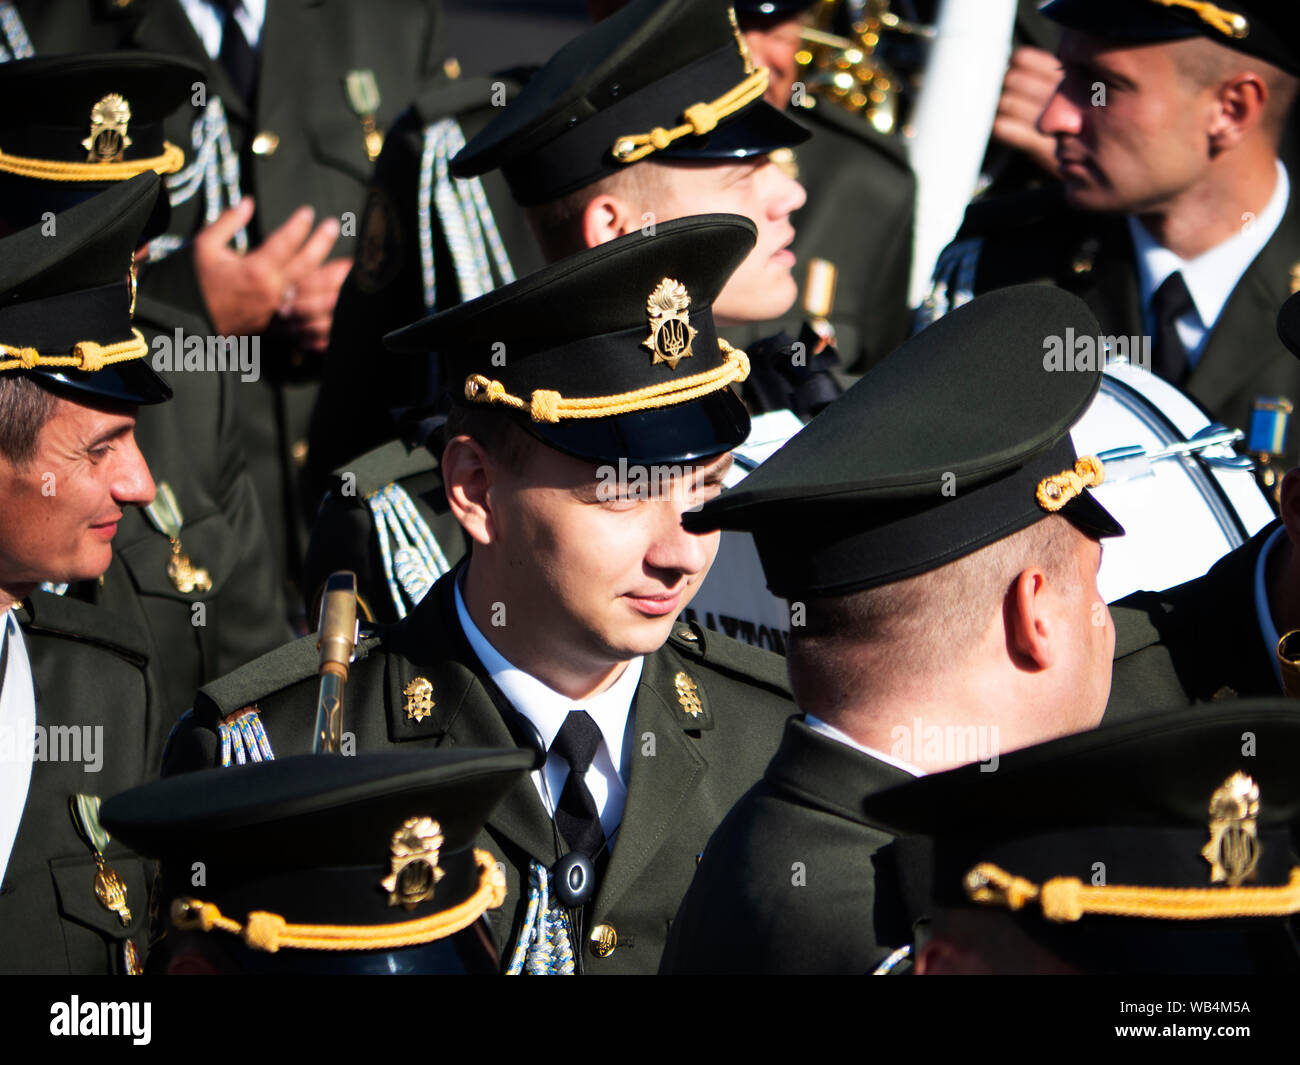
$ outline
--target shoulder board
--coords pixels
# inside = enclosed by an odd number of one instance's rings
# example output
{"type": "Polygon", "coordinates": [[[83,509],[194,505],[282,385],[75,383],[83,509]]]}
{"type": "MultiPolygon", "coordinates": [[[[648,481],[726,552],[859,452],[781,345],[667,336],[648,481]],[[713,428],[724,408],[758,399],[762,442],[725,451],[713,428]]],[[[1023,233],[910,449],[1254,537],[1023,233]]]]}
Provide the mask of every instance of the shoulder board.
{"type": "Polygon", "coordinates": [[[1054,186],[974,201],[967,208],[963,222],[955,239],[964,239],[981,237],[1003,230],[1037,226],[1053,218],[1067,216],[1072,213],[1059,186],[1054,186]]]}
{"type": "Polygon", "coordinates": [[[787,695],[790,691],[784,658],[772,652],[746,644],[704,627],[696,622],[679,622],[674,628],[668,642],[675,650],[688,658],[705,664],[720,671],[747,678],[787,695]]]}
{"type": "MultiPolygon", "coordinates": [[[[278,648],[211,682],[201,688],[195,701],[195,710],[199,718],[217,720],[258,702],[266,697],[317,675],[319,666],[318,635],[311,633],[278,648]]],[[[360,638],[355,649],[354,662],[365,659],[381,642],[382,628],[363,624],[360,638]]]]}
{"type": "Polygon", "coordinates": [[[504,86],[506,102],[515,97],[522,85],[506,73],[498,76],[477,76],[453,78],[439,78],[420,92],[413,101],[412,106],[423,127],[448,117],[458,117],[475,110],[499,107],[492,99],[499,86],[504,86]]]}
{"type": "Polygon", "coordinates": [[[148,634],[127,617],[69,596],[60,596],[37,590],[26,599],[20,614],[20,621],[25,629],[97,645],[138,665],[148,663],[152,650],[148,634]]]}
{"type": "Polygon", "coordinates": [[[789,113],[797,120],[813,129],[815,138],[819,126],[829,127],[866,144],[904,170],[910,171],[911,167],[906,147],[901,138],[882,133],[878,130],[864,117],[853,114],[834,103],[808,96],[804,105],[790,108],[789,113]]]}
{"type": "MultiPolygon", "coordinates": [[[[332,471],[332,475],[341,483],[346,475],[351,475],[354,479],[350,494],[362,500],[391,483],[418,474],[434,471],[439,468],[439,460],[424,446],[410,448],[402,440],[392,440],[356,458],[332,471]]],[[[335,485],[336,492],[341,485],[335,485]]]]}

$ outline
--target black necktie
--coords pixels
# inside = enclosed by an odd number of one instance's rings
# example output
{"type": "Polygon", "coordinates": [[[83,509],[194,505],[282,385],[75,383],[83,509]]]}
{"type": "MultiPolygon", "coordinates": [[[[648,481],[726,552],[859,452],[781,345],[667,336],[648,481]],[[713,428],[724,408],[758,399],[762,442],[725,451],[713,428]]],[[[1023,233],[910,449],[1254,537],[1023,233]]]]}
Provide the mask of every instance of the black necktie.
{"type": "Polygon", "coordinates": [[[604,846],[605,840],[596,803],[584,780],[601,742],[601,731],[586,711],[571,711],[552,744],[552,749],[564,757],[571,767],[553,817],[568,846],[594,860],[604,846]]]}
{"type": "Polygon", "coordinates": [[[257,56],[244,34],[235,16],[242,6],[242,0],[212,0],[215,6],[225,11],[222,36],[218,59],[229,75],[235,87],[245,101],[251,103],[257,82],[258,64],[257,56]]]}
{"type": "Polygon", "coordinates": [[[0,612],[0,694],[2,696],[7,669],[7,665],[12,637],[8,630],[9,626],[9,611],[0,612]]]}
{"type": "Polygon", "coordinates": [[[1154,329],[1153,346],[1153,369],[1156,374],[1175,384],[1180,384],[1186,376],[1188,368],[1188,353],[1177,331],[1176,320],[1194,308],[1191,295],[1180,272],[1175,271],[1161,285],[1151,298],[1151,310],[1154,329]]]}

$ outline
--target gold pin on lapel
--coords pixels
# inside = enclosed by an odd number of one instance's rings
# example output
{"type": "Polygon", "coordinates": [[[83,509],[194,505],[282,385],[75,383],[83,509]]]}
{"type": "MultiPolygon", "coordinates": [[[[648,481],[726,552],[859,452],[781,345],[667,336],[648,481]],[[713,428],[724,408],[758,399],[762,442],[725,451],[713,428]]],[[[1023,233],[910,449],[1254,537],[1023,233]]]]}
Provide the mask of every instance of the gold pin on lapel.
{"type": "Polygon", "coordinates": [[[444,841],[439,822],[428,817],[414,817],[406,820],[393,835],[390,844],[390,873],[380,884],[389,893],[388,906],[400,905],[409,910],[433,897],[437,884],[445,875],[438,864],[441,847],[444,841]]]}
{"type": "Polygon", "coordinates": [[[1292,294],[1300,292],[1300,262],[1298,262],[1291,267],[1290,274],[1290,290],[1292,294]]]}
{"type": "Polygon", "coordinates": [[[417,676],[404,688],[403,693],[406,697],[404,706],[408,720],[419,722],[430,715],[435,705],[432,684],[426,678],[417,676]]]}
{"type": "Polygon", "coordinates": [[[183,523],[183,518],[174,491],[167,482],[158,482],[154,500],[143,510],[155,528],[169,539],[172,552],[167,564],[168,576],[176,589],[184,594],[205,594],[212,589],[212,578],[207,570],[194,564],[184,549],[180,539],[183,523]]]}
{"type": "Polygon", "coordinates": [[[345,77],[345,90],[351,107],[361,121],[365,148],[369,161],[374,162],[381,153],[384,137],[377,127],[375,116],[381,105],[381,99],[374,70],[366,69],[348,71],[345,77]]]}
{"type": "Polygon", "coordinates": [[[683,711],[694,718],[700,716],[704,711],[700,700],[696,683],[685,672],[678,672],[674,681],[679,703],[683,711]]]}
{"type": "Polygon", "coordinates": [[[1260,856],[1260,847],[1257,837],[1257,821],[1260,805],[1260,789],[1252,778],[1238,771],[1213,793],[1209,806],[1210,820],[1209,824],[1210,840],[1200,853],[1211,865],[1211,883],[1225,882],[1233,888],[1254,877],[1260,856]]]}

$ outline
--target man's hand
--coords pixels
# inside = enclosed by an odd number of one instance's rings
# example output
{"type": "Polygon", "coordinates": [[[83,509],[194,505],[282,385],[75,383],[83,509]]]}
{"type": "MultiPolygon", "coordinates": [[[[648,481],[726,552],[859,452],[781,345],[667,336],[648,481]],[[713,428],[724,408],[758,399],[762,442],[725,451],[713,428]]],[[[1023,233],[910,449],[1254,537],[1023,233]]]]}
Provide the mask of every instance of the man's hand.
{"type": "Polygon", "coordinates": [[[1054,176],[1058,176],[1054,139],[1037,132],[1037,120],[1046,108],[1062,77],[1060,63],[1051,53],[1031,47],[1020,47],[1013,52],[1005,79],[992,132],[995,141],[1026,154],[1040,167],[1054,176]]]}
{"type": "Polygon", "coordinates": [[[256,205],[247,196],[207,226],[194,238],[194,258],[197,277],[215,329],[220,335],[243,335],[263,333],[278,310],[283,307],[292,287],[305,282],[323,263],[339,234],[340,223],[331,217],[312,230],[314,212],[310,206],[301,207],[257,248],[243,255],[229,245],[237,231],[251,221],[256,205]]]}
{"type": "Polygon", "coordinates": [[[290,332],[305,351],[323,352],[328,345],[334,310],[341,287],[352,265],[352,259],[335,259],[317,268],[296,284],[289,287],[278,313],[290,332]]]}

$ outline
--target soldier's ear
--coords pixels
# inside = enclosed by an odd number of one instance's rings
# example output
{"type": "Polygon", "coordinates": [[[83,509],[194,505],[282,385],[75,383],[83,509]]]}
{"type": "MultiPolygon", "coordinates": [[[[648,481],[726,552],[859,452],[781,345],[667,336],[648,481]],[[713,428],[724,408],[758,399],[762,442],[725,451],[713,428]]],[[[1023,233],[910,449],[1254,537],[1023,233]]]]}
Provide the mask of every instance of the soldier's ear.
{"type": "Polygon", "coordinates": [[[447,499],[454,516],[474,542],[486,545],[492,543],[496,535],[492,501],[490,490],[494,481],[495,467],[482,445],[470,436],[461,435],[450,439],[444,450],[440,467],[447,499]]]}
{"type": "Polygon", "coordinates": [[[1030,567],[1019,573],[1011,584],[1004,598],[1002,614],[1006,628],[1006,636],[1009,649],[1025,668],[1037,671],[1047,669],[1056,662],[1059,652],[1053,643],[1060,640],[1061,632],[1056,614],[1050,609],[1053,589],[1042,568],[1030,567]]]}
{"type": "Polygon", "coordinates": [[[604,193],[594,197],[584,209],[582,217],[582,237],[586,248],[595,247],[638,229],[642,225],[641,216],[630,202],[620,197],[604,193]]]}

